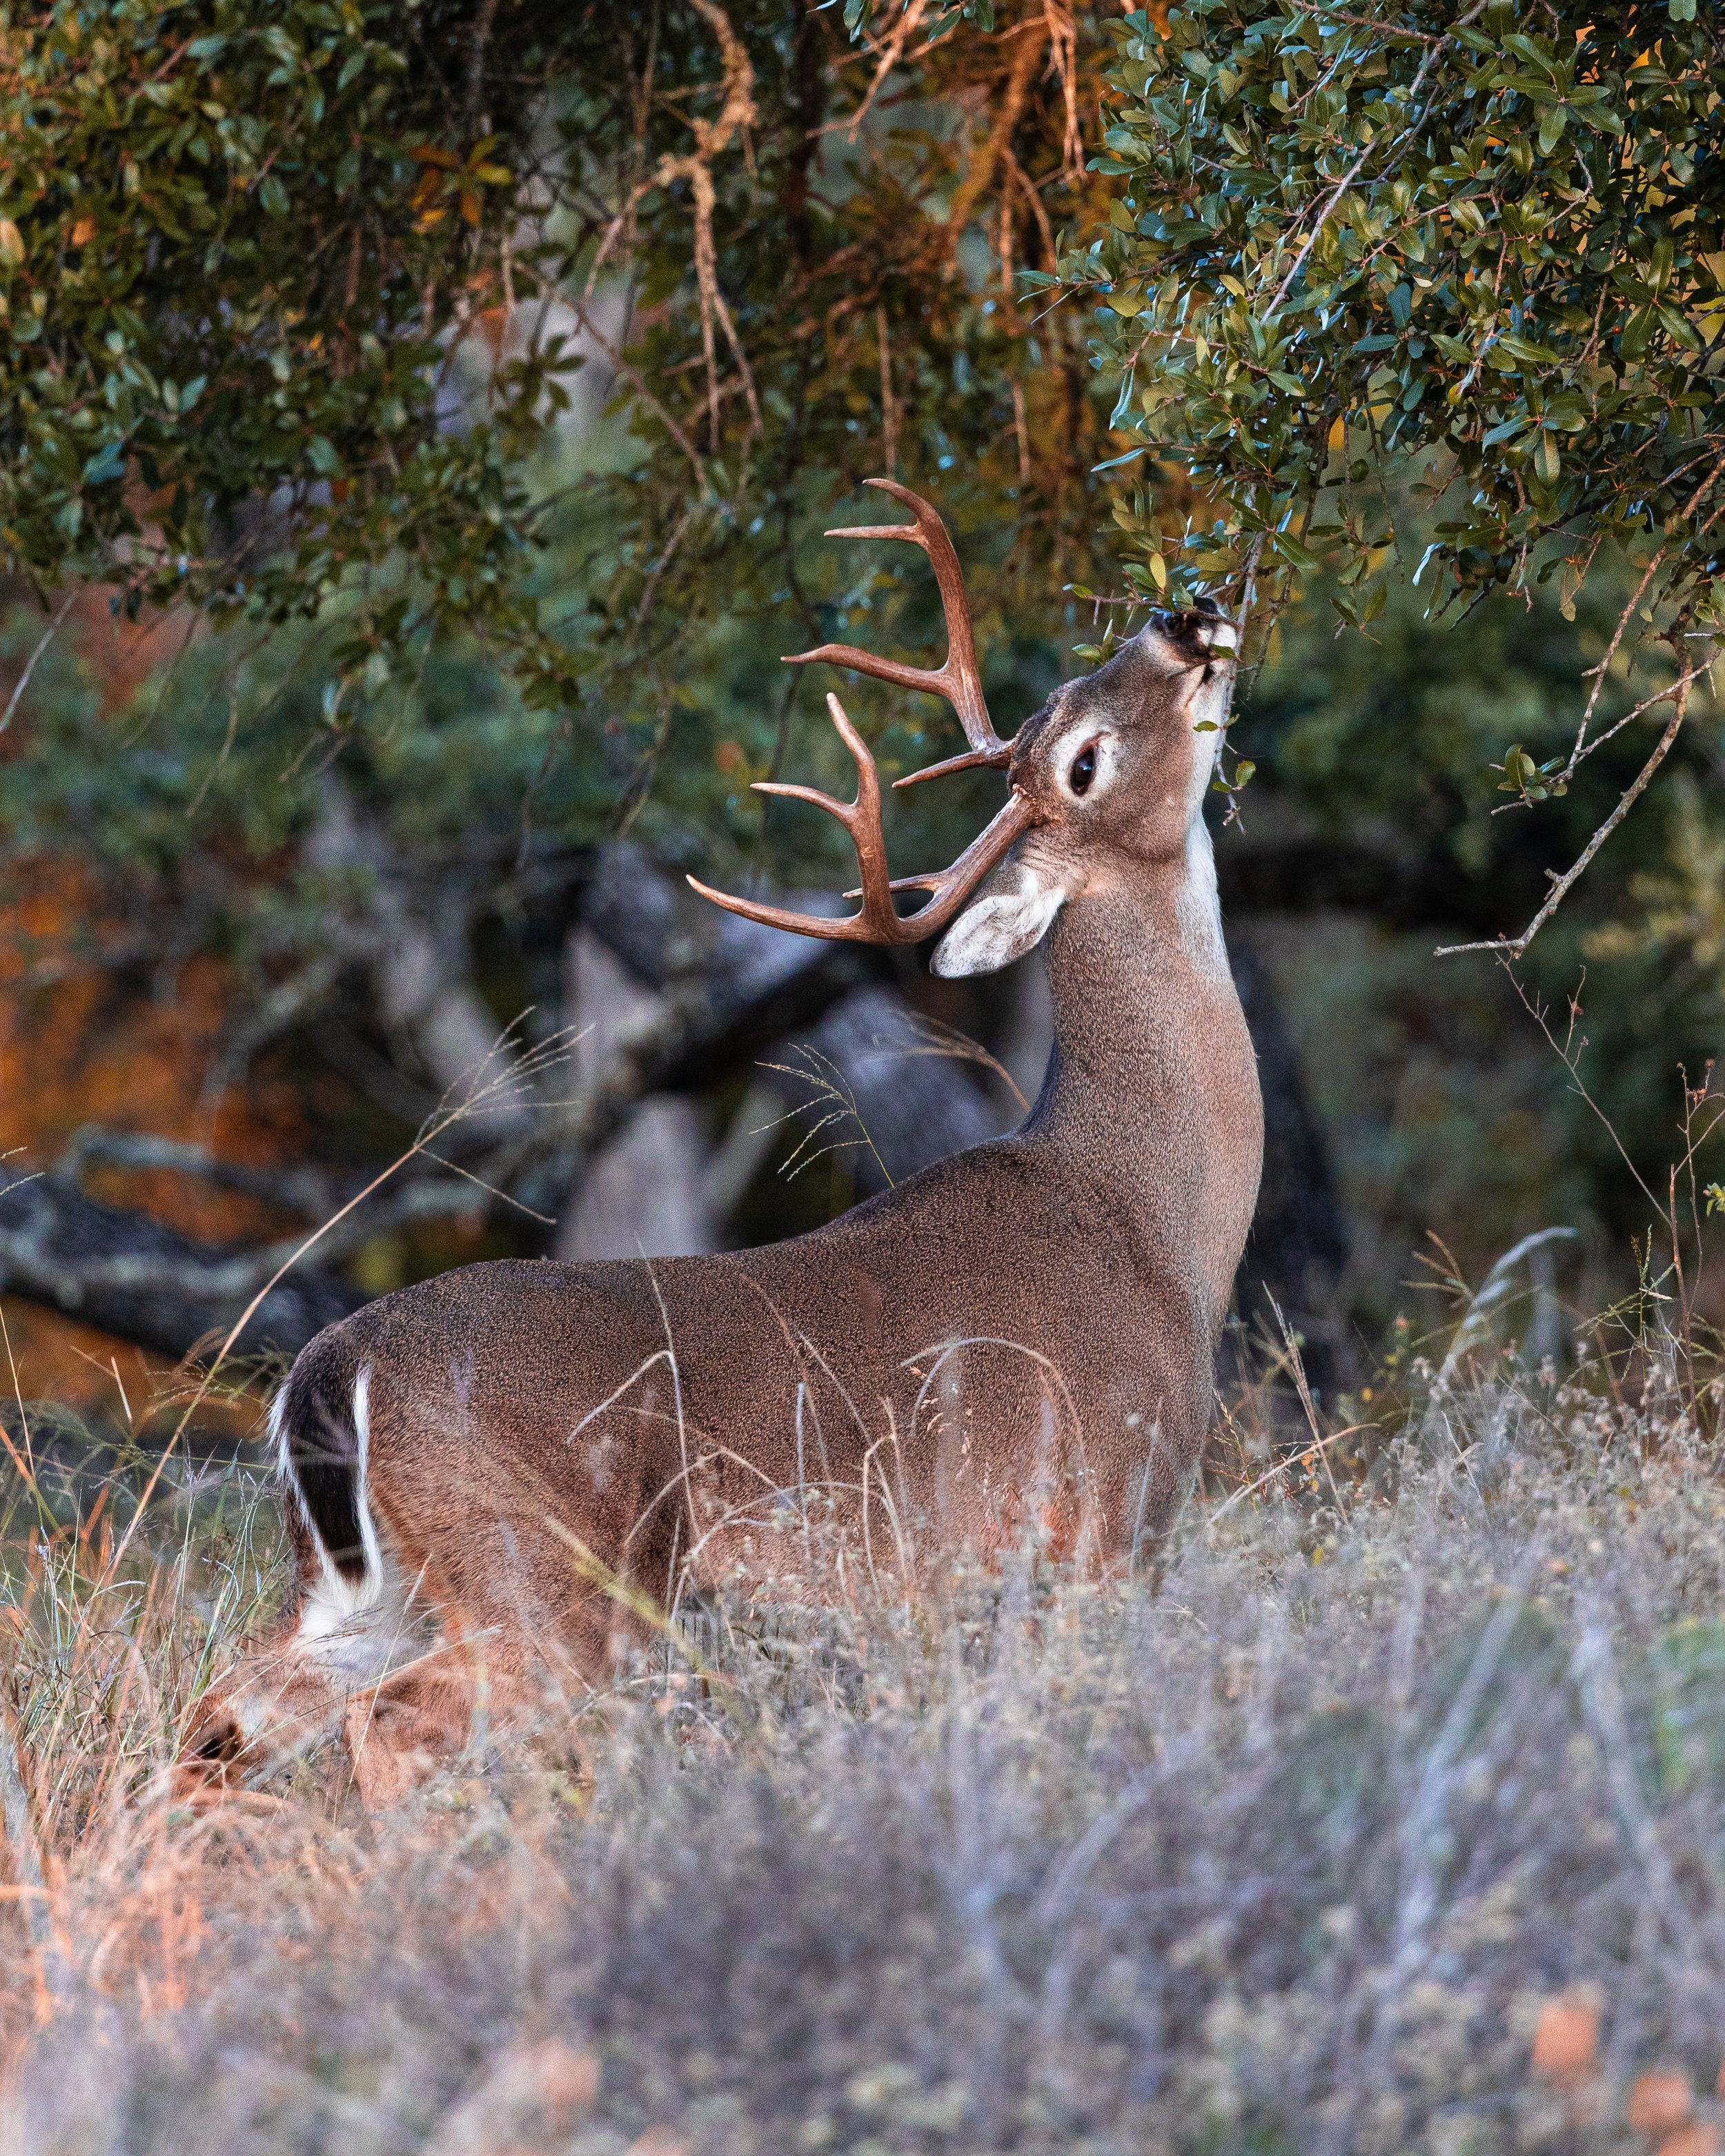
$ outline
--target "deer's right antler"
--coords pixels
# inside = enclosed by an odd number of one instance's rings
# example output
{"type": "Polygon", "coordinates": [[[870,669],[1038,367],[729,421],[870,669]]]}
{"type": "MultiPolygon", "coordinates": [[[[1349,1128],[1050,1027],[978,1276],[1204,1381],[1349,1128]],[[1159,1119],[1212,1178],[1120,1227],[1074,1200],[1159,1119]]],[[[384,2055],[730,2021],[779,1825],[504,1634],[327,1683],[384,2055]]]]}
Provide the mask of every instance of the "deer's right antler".
{"type": "MultiPolygon", "coordinates": [[[[944,870],[893,880],[890,877],[881,818],[881,792],[874,757],[834,695],[826,698],[832,721],[857,766],[859,791],[849,804],[806,786],[756,781],[754,790],[815,805],[840,822],[850,834],[860,870],[860,912],[847,917],[804,915],[724,895],[689,877],[695,891],[728,911],[768,926],[822,938],[900,946],[920,941],[943,928],[1036,817],[1027,797],[1014,787],[1005,806],[955,861],[944,870]],[[894,891],[927,891],[928,902],[908,916],[896,913],[894,891]]],[[[1006,767],[1012,749],[993,730],[983,696],[960,564],[945,524],[929,502],[895,481],[879,478],[865,482],[891,495],[912,509],[914,524],[834,529],[828,537],[901,537],[918,545],[929,557],[942,596],[947,633],[948,653],[941,667],[930,669],[887,660],[850,645],[829,644],[787,659],[788,665],[825,660],[896,684],[941,695],[952,704],[973,747],[968,752],[900,778],[898,787],[971,767],[1006,767]]]]}

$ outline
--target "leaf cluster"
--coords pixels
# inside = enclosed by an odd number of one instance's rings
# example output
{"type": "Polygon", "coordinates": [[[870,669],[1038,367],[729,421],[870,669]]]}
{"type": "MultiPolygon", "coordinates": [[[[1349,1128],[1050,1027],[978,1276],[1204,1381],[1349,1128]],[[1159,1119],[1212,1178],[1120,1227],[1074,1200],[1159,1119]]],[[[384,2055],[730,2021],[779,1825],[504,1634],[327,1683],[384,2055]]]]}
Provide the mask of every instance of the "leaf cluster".
{"type": "MultiPolygon", "coordinates": [[[[69,577],[107,582],[124,613],[186,605],[269,630],[298,617],[331,625],[325,727],[337,738],[375,718],[393,684],[412,690],[438,639],[477,639],[528,708],[588,707],[593,731],[629,743],[630,799],[648,793],[685,699],[691,640],[721,612],[788,611],[793,641],[821,626],[797,547],[815,511],[883,468],[937,485],[960,516],[1015,525],[1017,568],[1087,559],[1086,473],[1101,442],[1076,325],[1030,326],[1012,299],[1018,268],[1056,259],[1056,223],[1096,189],[1076,151],[1079,76],[1100,49],[1035,8],[985,30],[955,15],[911,48],[814,4],[675,0],[628,12],[525,0],[196,0],[166,6],[57,0],[0,11],[0,563],[44,592],[69,577]],[[596,434],[584,367],[609,391],[611,422],[596,434]]],[[[846,588],[845,611],[866,604],[874,578],[846,588]]]]}
{"type": "Polygon", "coordinates": [[[1145,482],[1117,507],[1140,592],[1218,590],[1244,603],[1285,598],[1324,560],[1339,572],[1337,610],[1361,627],[1380,611],[1399,544],[1424,520],[1418,578],[1448,601],[1556,576],[1567,606],[1603,544],[1658,557],[1655,592],[1696,629],[1718,628],[1725,448],[1717,384],[1725,317],[1725,173],[1713,119],[1725,86],[1725,41],[1716,9],[1641,0],[1609,10],[1558,0],[1532,14],[1497,0],[1459,8],[1419,0],[1366,11],[1319,0],[1185,0],[1161,27],[1142,9],[1113,26],[1106,131],[1096,170],[1118,183],[1106,229],[1061,259],[1058,286],[1097,298],[1096,357],[1120,382],[1114,423],[1132,445],[1117,461],[1168,460],[1191,480],[1183,502],[1145,482]],[[1427,504],[1392,500],[1382,480],[1413,463],[1423,470],[1427,504]]]}
{"type": "MultiPolygon", "coordinates": [[[[519,459],[557,398],[562,352],[551,348],[497,368],[487,413],[459,432],[444,424],[454,340],[483,313],[508,270],[517,182],[494,130],[523,124],[531,84],[472,77],[474,11],[429,0],[277,0],[93,6],[7,9],[0,105],[0,531],[6,566],[41,587],[74,575],[113,582],[126,611],[185,603],[274,623],[317,613],[356,571],[393,557],[412,565],[417,593],[383,599],[345,656],[377,684],[413,610],[428,624],[480,619],[493,634],[531,643],[532,620],[512,590],[530,508],[519,459]]],[[[531,288],[531,259],[513,275],[531,288]]]]}
{"type": "MultiPolygon", "coordinates": [[[[562,528],[582,557],[580,636],[598,698],[643,760],[662,767],[698,735],[690,650],[726,651],[753,635],[776,652],[834,638],[875,643],[940,630],[916,558],[906,550],[809,545],[865,478],[889,473],[931,492],[960,534],[983,645],[1059,619],[1062,583],[1096,560],[1092,468],[1106,442],[1079,321],[1065,313],[1039,321],[1019,304],[1017,271],[1029,263],[1053,267],[1061,221],[1095,212],[1101,193],[1068,133],[1069,105],[1092,98],[1100,41],[1056,45],[1041,7],[1020,5],[988,32],[957,23],[908,47],[896,34],[910,14],[851,44],[835,10],[731,8],[754,116],[742,153],[704,151],[683,86],[699,63],[655,60],[647,23],[630,30],[629,64],[644,90],[636,136],[596,122],[598,89],[583,82],[565,121],[572,208],[559,287],[590,323],[607,300],[632,323],[614,408],[630,427],[629,448],[572,489],[562,528]],[[714,190],[710,220],[691,162],[692,138],[714,190]]],[[[775,685],[731,741],[737,777],[767,777],[786,756],[788,704],[775,685]]],[[[909,745],[949,722],[938,706],[897,699],[909,745]]]]}

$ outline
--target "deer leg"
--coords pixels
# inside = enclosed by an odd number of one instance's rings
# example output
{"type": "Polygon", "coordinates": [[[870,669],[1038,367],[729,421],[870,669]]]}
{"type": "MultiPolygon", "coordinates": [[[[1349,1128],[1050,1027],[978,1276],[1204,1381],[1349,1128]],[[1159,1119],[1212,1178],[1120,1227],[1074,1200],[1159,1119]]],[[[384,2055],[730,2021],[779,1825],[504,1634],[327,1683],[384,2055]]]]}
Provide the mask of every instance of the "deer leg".
{"type": "Polygon", "coordinates": [[[395,1674],[350,1697],[343,1712],[341,1733],[349,1756],[354,1787],[365,1810],[373,1812],[398,1800],[460,1752],[472,1727],[473,1690],[460,1673],[414,1670],[395,1674]]]}
{"type": "Polygon", "coordinates": [[[350,1694],[341,1716],[341,1736],[350,1758],[354,1787],[367,1811],[392,1804],[457,1757],[484,1727],[519,1726],[567,1706],[566,1676],[584,1691],[590,1683],[576,1664],[566,1666],[500,1605],[443,1613],[444,1642],[418,1661],[350,1694]]]}

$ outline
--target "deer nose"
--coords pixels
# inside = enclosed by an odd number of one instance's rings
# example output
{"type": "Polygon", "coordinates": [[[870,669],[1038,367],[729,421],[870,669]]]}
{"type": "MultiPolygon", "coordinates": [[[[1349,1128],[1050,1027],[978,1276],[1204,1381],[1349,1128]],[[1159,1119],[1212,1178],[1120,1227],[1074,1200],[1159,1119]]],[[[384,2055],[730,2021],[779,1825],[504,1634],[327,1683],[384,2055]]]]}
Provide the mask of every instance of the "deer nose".
{"type": "Polygon", "coordinates": [[[1203,664],[1219,655],[1232,654],[1239,647],[1239,634],[1236,627],[1214,608],[1160,611],[1152,616],[1152,624],[1160,635],[1194,664],[1203,664]]]}

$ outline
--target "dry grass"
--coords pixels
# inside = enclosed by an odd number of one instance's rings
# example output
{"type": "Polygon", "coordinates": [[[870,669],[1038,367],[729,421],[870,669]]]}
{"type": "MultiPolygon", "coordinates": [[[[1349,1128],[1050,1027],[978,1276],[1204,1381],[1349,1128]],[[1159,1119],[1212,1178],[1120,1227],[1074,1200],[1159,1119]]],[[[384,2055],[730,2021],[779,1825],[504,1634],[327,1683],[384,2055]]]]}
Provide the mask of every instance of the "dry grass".
{"type": "Polygon", "coordinates": [[[1105,1588],[1060,1576],[1037,1558],[906,1597],[885,1587],[818,1620],[735,1609],[707,1625],[706,1679],[666,1648],[529,1739],[488,1747],[375,1824],[357,1818],[316,1771],[202,1820],[170,1811],[151,1783],[201,1674],[254,1623],[280,1582],[268,1496],[245,1470],[169,1474],[120,1566],[110,1554],[142,1463],[55,1478],[39,1422],[12,1476],[1,1790],[10,1856],[0,1995],[12,2093],[0,2143],[28,2156],[310,2151],[667,2156],[701,2152],[1271,2152],[1715,2151],[1725,2024],[1725,1491],[1712,1433],[1715,1394],[1675,1353],[1638,1354],[1630,1389],[1599,1353],[1562,1386],[1521,1374],[1482,1337],[1444,1377],[1414,1366],[1387,1431],[1354,1432],[1280,1468],[1250,1455],[1266,1399],[1235,1406],[1242,1450],[1136,1580],[1105,1588]]]}

